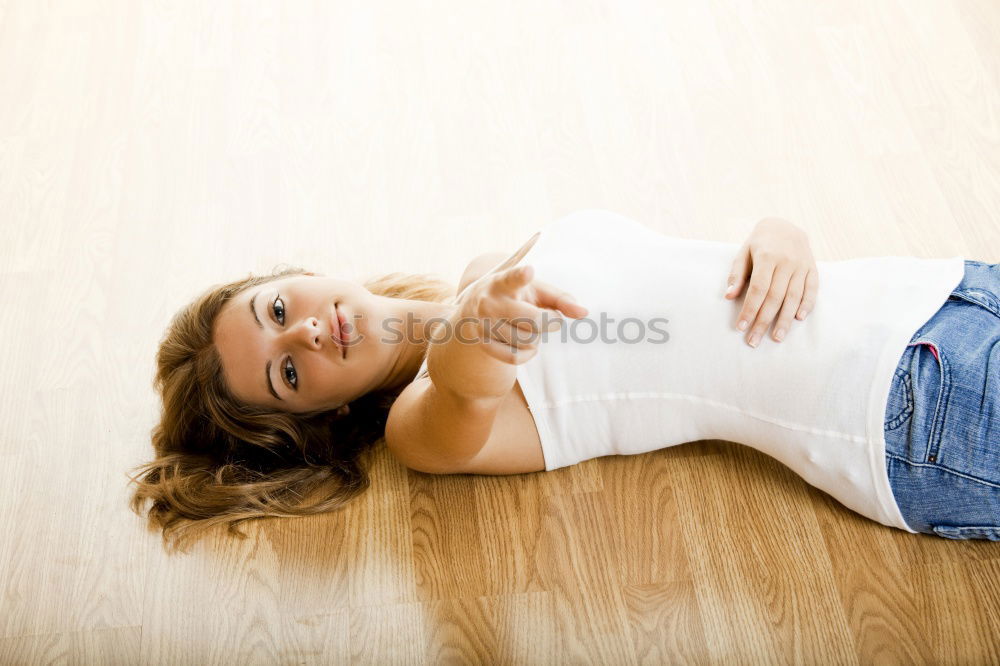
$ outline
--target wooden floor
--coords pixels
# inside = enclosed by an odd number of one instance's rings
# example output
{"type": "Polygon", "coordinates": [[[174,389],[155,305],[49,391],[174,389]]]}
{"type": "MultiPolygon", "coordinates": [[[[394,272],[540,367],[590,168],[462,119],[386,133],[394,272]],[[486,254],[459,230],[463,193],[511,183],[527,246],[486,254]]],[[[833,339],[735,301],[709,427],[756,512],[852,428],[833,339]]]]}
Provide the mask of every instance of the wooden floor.
{"type": "Polygon", "coordinates": [[[173,558],[127,507],[129,470],[152,456],[149,434],[159,409],[151,383],[156,343],[174,311],[207,286],[288,263],[358,280],[389,271],[433,272],[455,283],[469,259],[486,251],[512,251],[541,224],[579,208],[607,208],[678,236],[738,241],[761,215],[783,216],[809,229],[819,260],[891,254],[1000,260],[1000,10],[996,0],[898,0],[650,2],[185,2],[0,0],[0,337],[0,663],[210,663],[641,662],[968,663],[1000,660],[1000,543],[952,541],[885,528],[852,513],[763,454],[725,442],[699,442],[635,457],[608,457],[547,473],[502,477],[435,477],[407,471],[381,450],[371,491],[337,515],[258,523],[245,543],[216,536],[173,558]]]}

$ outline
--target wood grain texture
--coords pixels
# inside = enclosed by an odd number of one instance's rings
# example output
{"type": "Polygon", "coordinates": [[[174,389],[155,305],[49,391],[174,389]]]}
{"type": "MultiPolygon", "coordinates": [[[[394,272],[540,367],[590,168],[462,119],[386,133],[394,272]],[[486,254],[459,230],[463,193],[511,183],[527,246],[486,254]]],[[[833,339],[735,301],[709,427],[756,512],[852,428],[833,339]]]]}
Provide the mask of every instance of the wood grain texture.
{"type": "Polygon", "coordinates": [[[513,250],[541,224],[580,208],[608,208],[680,237],[740,241],[759,216],[784,216],[808,229],[820,260],[875,255],[954,256],[1000,262],[1000,5],[991,0],[898,0],[650,2],[331,3],[0,0],[0,336],[0,663],[831,663],[979,663],[1000,661],[1000,546],[901,533],[859,517],[763,454],[729,442],[705,441],[638,456],[605,458],[534,475],[436,477],[408,471],[380,450],[368,492],[338,514],[252,524],[245,543],[216,536],[171,559],[127,507],[127,471],[150,457],[149,433],[160,409],[151,382],[156,344],[172,313],[205,287],[288,263],[358,281],[390,271],[429,272],[456,284],[469,259],[485,252],[513,250]]]}

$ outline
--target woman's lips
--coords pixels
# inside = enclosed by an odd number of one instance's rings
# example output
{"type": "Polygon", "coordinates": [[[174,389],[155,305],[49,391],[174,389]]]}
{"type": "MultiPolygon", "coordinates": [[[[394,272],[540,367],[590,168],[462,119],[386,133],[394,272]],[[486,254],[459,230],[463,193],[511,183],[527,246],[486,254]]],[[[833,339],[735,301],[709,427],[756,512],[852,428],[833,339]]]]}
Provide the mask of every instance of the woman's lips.
{"type": "Polygon", "coordinates": [[[331,321],[331,337],[341,350],[342,359],[346,357],[346,346],[341,337],[343,328],[343,320],[338,308],[338,304],[335,304],[334,315],[331,321]]]}
{"type": "Polygon", "coordinates": [[[344,350],[344,357],[346,360],[347,348],[351,345],[354,335],[354,328],[352,324],[348,322],[348,317],[342,308],[337,310],[338,318],[338,334],[340,337],[344,350]]]}
{"type": "Polygon", "coordinates": [[[351,336],[349,327],[345,327],[346,317],[339,307],[337,311],[338,319],[338,334],[342,342],[345,346],[350,343],[351,336]]]}

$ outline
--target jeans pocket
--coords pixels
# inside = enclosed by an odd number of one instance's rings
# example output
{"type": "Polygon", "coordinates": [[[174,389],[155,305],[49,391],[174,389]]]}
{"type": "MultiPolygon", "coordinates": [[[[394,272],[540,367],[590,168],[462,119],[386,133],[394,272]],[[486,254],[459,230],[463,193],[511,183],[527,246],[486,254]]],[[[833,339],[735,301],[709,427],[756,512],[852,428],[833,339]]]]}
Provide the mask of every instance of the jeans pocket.
{"type": "Polygon", "coordinates": [[[937,463],[938,454],[943,424],[949,408],[950,380],[947,359],[940,343],[925,336],[910,344],[914,349],[908,370],[913,386],[913,411],[908,459],[918,463],[937,463]]]}
{"type": "Polygon", "coordinates": [[[994,541],[1000,541],[1000,526],[963,526],[941,525],[934,525],[932,528],[935,534],[942,537],[952,539],[984,539],[994,541]]]}
{"type": "Polygon", "coordinates": [[[904,369],[898,367],[890,388],[884,422],[884,431],[888,432],[901,426],[911,417],[913,410],[913,399],[912,382],[909,372],[904,369]]]}

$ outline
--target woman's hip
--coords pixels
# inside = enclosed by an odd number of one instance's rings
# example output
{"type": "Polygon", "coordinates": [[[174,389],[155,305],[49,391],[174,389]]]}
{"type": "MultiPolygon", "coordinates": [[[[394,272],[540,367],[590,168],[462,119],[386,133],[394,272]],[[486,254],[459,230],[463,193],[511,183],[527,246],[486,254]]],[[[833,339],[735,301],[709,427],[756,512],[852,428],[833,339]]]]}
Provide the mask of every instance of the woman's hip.
{"type": "Polygon", "coordinates": [[[912,529],[951,538],[983,538],[1000,540],[1000,265],[966,260],[965,277],[934,316],[915,333],[900,360],[892,382],[884,422],[887,473],[901,513],[912,529]]]}

